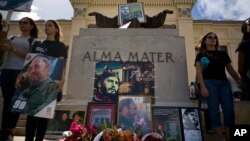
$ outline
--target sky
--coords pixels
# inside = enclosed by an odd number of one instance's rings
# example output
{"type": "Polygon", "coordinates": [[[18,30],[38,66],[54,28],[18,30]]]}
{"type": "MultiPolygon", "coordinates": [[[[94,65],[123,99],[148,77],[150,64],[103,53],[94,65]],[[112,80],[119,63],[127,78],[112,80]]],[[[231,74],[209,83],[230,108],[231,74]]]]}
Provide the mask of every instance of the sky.
{"type": "MultiPolygon", "coordinates": [[[[243,20],[249,17],[250,17],[250,9],[249,11],[250,0],[197,0],[197,1],[192,10],[192,17],[196,20],[202,19],[215,20],[243,20]]],[[[33,0],[33,3],[31,8],[31,12],[15,12],[12,16],[12,20],[18,20],[25,16],[31,17],[35,20],[39,20],[58,19],[71,19],[73,15],[73,9],[71,5],[69,0],[33,0]]],[[[6,11],[4,14],[6,15],[6,11]]]]}

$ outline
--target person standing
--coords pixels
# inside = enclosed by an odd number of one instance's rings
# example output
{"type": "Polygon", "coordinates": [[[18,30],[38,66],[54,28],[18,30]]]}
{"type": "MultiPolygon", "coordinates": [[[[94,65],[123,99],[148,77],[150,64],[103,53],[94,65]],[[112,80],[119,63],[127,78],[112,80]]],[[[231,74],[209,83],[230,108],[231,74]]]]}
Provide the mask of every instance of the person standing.
{"type": "Polygon", "coordinates": [[[235,120],[234,107],[233,98],[229,83],[225,71],[225,67],[229,74],[238,82],[240,82],[240,78],[236,72],[231,65],[231,61],[228,55],[225,51],[219,51],[219,43],[217,35],[213,32],[209,32],[201,39],[200,52],[196,57],[195,62],[196,70],[196,74],[200,83],[201,91],[202,96],[207,97],[208,108],[212,123],[212,125],[221,141],[229,141],[230,137],[229,133],[230,131],[230,127],[234,125],[235,120]],[[221,122],[219,105],[221,105],[222,110],[224,115],[224,129],[221,122]]]}
{"type": "Polygon", "coordinates": [[[241,100],[245,100],[249,101],[250,99],[250,63],[250,18],[247,18],[242,25],[241,30],[243,34],[242,40],[238,47],[236,51],[238,52],[238,72],[240,75],[242,80],[242,84],[241,85],[243,89],[243,94],[241,100]]]}
{"type": "Polygon", "coordinates": [[[8,111],[12,99],[16,89],[15,86],[16,79],[23,67],[24,61],[25,58],[27,53],[30,52],[31,48],[32,41],[33,39],[38,37],[38,31],[37,27],[35,23],[31,18],[25,17],[19,21],[19,28],[21,32],[21,34],[17,36],[14,36],[7,40],[0,41],[1,50],[6,52],[7,54],[7,58],[6,56],[5,62],[2,67],[1,77],[0,82],[1,80],[1,85],[4,102],[3,106],[2,117],[2,122],[1,129],[3,134],[2,135],[0,139],[2,141],[6,140],[9,138],[13,138],[13,131],[16,126],[19,117],[19,113],[13,113],[8,111]]]}
{"type": "MultiPolygon", "coordinates": [[[[66,48],[64,44],[60,41],[60,30],[59,26],[57,22],[53,20],[49,20],[45,22],[45,33],[47,36],[45,40],[40,42],[40,43],[35,44],[35,46],[32,51],[32,52],[36,53],[40,53],[61,59],[65,59],[67,56],[66,48]]],[[[35,141],[43,141],[43,139],[45,135],[48,123],[48,119],[46,118],[37,117],[31,116],[27,116],[26,128],[25,141],[33,141],[35,136],[35,141]],[[35,134],[36,131],[36,136],[35,134]]],[[[61,81],[57,81],[57,86],[58,92],[62,89],[64,81],[64,72],[61,81]]]]}

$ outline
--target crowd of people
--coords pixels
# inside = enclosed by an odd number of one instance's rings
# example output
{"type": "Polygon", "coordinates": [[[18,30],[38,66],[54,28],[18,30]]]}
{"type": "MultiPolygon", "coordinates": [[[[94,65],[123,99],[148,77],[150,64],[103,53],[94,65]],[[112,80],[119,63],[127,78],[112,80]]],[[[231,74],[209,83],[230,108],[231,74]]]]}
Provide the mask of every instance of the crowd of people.
{"type": "MultiPolygon", "coordinates": [[[[1,85],[4,103],[3,107],[0,140],[4,141],[13,139],[13,132],[16,126],[20,113],[16,112],[10,112],[9,108],[10,108],[12,100],[15,94],[16,88],[19,84],[18,79],[16,78],[22,77],[22,71],[25,60],[27,53],[39,53],[60,59],[66,59],[67,55],[67,50],[64,44],[60,40],[60,29],[58,24],[55,20],[50,20],[46,21],[44,27],[44,31],[47,36],[43,41],[38,40],[38,29],[36,23],[32,19],[28,17],[23,17],[19,22],[19,26],[20,34],[3,39],[1,37],[0,46],[1,46],[0,50],[6,54],[6,56],[1,72],[1,85]]],[[[61,80],[56,81],[52,81],[48,78],[51,69],[47,59],[41,58],[35,58],[29,66],[27,73],[28,83],[30,84],[29,87],[22,92],[23,96],[34,100],[27,101],[25,106],[23,110],[27,112],[32,112],[37,113],[37,111],[31,111],[38,107],[42,108],[45,102],[51,102],[51,99],[56,99],[58,92],[62,89],[64,81],[64,72],[61,80]]],[[[48,123],[48,119],[34,116],[34,114],[29,114],[27,117],[26,130],[25,137],[25,141],[34,141],[34,137],[36,141],[42,141],[44,138],[48,123]]]]}
{"type": "MultiPolygon", "coordinates": [[[[197,78],[200,85],[200,92],[202,96],[207,98],[209,116],[211,120],[211,124],[221,141],[229,141],[230,137],[229,133],[230,129],[235,123],[235,118],[233,96],[230,84],[225,69],[236,83],[241,93],[241,100],[250,100],[250,94],[249,90],[250,80],[250,46],[250,19],[243,21],[242,30],[243,35],[242,40],[237,49],[238,57],[238,74],[231,65],[231,59],[225,51],[221,51],[219,45],[219,37],[213,32],[209,32],[201,39],[200,46],[200,52],[196,55],[195,63],[197,78]],[[221,107],[224,115],[223,124],[220,115],[220,108],[221,107]]],[[[67,53],[65,45],[60,40],[60,29],[58,23],[52,19],[45,22],[44,29],[46,37],[43,41],[38,40],[38,29],[36,23],[30,17],[24,17],[19,22],[20,35],[13,36],[5,39],[1,37],[0,44],[0,50],[7,54],[3,65],[2,66],[0,82],[4,101],[3,108],[0,140],[7,140],[13,137],[13,130],[15,129],[20,113],[10,112],[9,109],[11,102],[16,90],[16,85],[19,85],[18,78],[22,76],[22,72],[23,66],[27,53],[40,53],[61,59],[67,59],[67,53]]],[[[43,82],[50,84],[49,89],[55,90],[51,97],[55,98],[58,92],[62,89],[64,81],[64,71],[61,80],[52,82],[48,77],[50,72],[50,66],[44,59],[36,58],[32,62],[28,70],[29,82],[32,81],[33,85],[23,91],[24,95],[29,95],[32,90],[43,82]],[[44,75],[44,80],[39,76],[44,75]]],[[[99,95],[93,98],[93,101],[113,102],[117,101],[117,93],[119,84],[119,80],[115,75],[110,72],[106,72],[106,74],[101,77],[101,83],[96,85],[100,86],[98,92],[99,95]],[[105,96],[109,93],[109,97],[105,96]]],[[[47,118],[36,117],[30,113],[27,117],[25,141],[33,141],[34,137],[38,141],[42,141],[44,137],[47,128],[48,122],[47,118]]],[[[120,117],[118,120],[118,124],[122,125],[124,129],[128,129],[135,128],[135,117],[137,108],[132,99],[125,99],[119,103],[119,109],[120,117]]],[[[34,97],[33,103],[39,103],[38,107],[43,104],[45,100],[38,99],[34,97]]],[[[34,107],[27,102],[27,106],[24,110],[31,112],[34,107]]],[[[124,6],[122,13],[126,14],[128,13],[128,9],[124,6]]],[[[2,21],[0,23],[0,32],[2,32],[2,21]]],[[[38,93],[34,93],[30,97],[38,95],[38,93]]],[[[39,93],[45,96],[44,91],[39,93]]],[[[192,128],[200,128],[200,126],[196,126],[192,128]]],[[[2,19],[2,14],[0,17],[2,19]]]]}
{"type": "Polygon", "coordinates": [[[209,128],[212,127],[218,136],[221,141],[230,141],[230,128],[234,126],[235,122],[234,103],[234,98],[237,98],[241,100],[249,100],[250,93],[249,92],[249,79],[250,81],[249,72],[250,68],[249,49],[250,26],[249,19],[246,19],[242,25],[243,38],[236,51],[238,52],[238,74],[234,69],[231,64],[231,60],[226,51],[221,50],[219,46],[219,38],[215,33],[211,32],[207,33],[200,41],[200,48],[199,52],[196,57],[195,62],[197,80],[199,84],[200,93],[202,97],[206,98],[208,106],[208,108],[205,114],[205,126],[209,128]],[[223,122],[222,124],[220,113],[221,109],[223,113],[223,122]]]}

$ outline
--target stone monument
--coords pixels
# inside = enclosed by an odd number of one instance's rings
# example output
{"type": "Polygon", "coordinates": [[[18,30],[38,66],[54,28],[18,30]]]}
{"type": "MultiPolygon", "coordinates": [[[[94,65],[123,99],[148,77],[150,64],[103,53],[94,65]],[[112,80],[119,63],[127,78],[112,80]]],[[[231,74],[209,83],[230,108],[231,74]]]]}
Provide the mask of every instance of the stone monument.
{"type": "MultiPolygon", "coordinates": [[[[169,10],[163,10],[163,11],[156,15],[152,17],[145,15],[146,19],[146,22],[144,23],[140,23],[137,18],[130,19],[131,23],[129,27],[130,28],[158,28],[163,26],[164,25],[165,19],[167,14],[173,14],[173,11],[169,10]]],[[[96,12],[91,12],[93,13],[89,13],[89,16],[95,16],[96,22],[96,26],[99,28],[117,28],[119,27],[118,22],[118,16],[116,16],[112,18],[110,18],[101,14],[96,12]]],[[[127,0],[127,3],[130,3],[137,2],[137,0],[127,0]]],[[[127,22],[129,22],[128,20],[127,22]]]]}
{"type": "MultiPolygon", "coordinates": [[[[154,81],[153,88],[154,90],[152,95],[155,101],[154,105],[175,106],[190,106],[193,104],[189,102],[186,59],[184,38],[179,36],[176,29],[156,29],[134,28],[127,29],[101,28],[90,28],[88,29],[81,29],[79,36],[75,36],[73,42],[72,58],[71,59],[67,93],[70,97],[66,100],[59,103],[59,105],[77,105],[85,109],[88,103],[91,102],[95,89],[94,85],[95,81],[96,66],[100,61],[115,62],[133,62],[137,63],[146,62],[151,62],[154,66],[154,73],[153,77],[154,81]]],[[[122,82],[126,80],[121,80],[122,82]]]]}
{"type": "MultiPolygon", "coordinates": [[[[109,18],[99,13],[93,12],[88,15],[95,16],[97,28],[81,29],[79,35],[73,38],[72,56],[70,64],[70,69],[67,89],[68,99],[59,103],[58,105],[74,105],[81,108],[86,109],[87,104],[93,100],[94,95],[100,88],[96,82],[98,78],[99,65],[102,64],[105,71],[109,69],[116,72],[118,74],[120,83],[117,94],[144,95],[152,96],[154,105],[175,106],[191,106],[188,96],[188,87],[185,44],[184,38],[179,36],[177,29],[155,29],[164,25],[167,12],[172,15],[173,11],[165,10],[154,17],[145,16],[147,17],[146,23],[141,23],[135,18],[131,19],[131,24],[129,29],[114,29],[118,27],[117,16],[113,18],[109,18]],[[145,73],[150,74],[150,81],[145,80],[141,83],[134,84],[131,79],[135,72],[134,67],[136,66],[140,68],[140,73],[145,73]],[[135,93],[133,90],[138,86],[142,86],[143,90],[138,88],[135,93]],[[107,64],[114,64],[110,66],[107,64]],[[150,71],[146,70],[150,68],[150,71]]],[[[135,0],[129,0],[126,2],[138,2],[135,0]]]]}

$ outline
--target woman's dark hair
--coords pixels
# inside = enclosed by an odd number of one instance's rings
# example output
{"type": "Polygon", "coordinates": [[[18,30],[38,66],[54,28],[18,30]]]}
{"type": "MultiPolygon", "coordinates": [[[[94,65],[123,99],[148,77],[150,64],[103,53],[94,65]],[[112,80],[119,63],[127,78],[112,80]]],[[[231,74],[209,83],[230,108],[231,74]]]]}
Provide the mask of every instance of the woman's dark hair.
{"type": "Polygon", "coordinates": [[[33,27],[30,32],[30,36],[36,38],[38,38],[38,29],[36,24],[35,24],[34,20],[28,17],[26,17],[22,18],[19,22],[19,25],[23,19],[28,19],[29,21],[29,23],[32,27],[33,25],[33,27]]]}
{"type": "Polygon", "coordinates": [[[217,38],[215,48],[217,51],[219,47],[219,43],[218,38],[216,34],[212,32],[207,33],[204,37],[203,35],[203,37],[200,41],[200,52],[205,55],[208,56],[212,56],[208,53],[206,43],[205,42],[208,36],[212,34],[214,34],[217,38]]]}
{"type": "Polygon", "coordinates": [[[247,33],[247,25],[250,24],[250,18],[249,18],[247,19],[243,22],[243,23],[241,27],[241,30],[243,34],[246,33],[247,33]]]}
{"type": "Polygon", "coordinates": [[[247,30],[247,25],[249,25],[250,23],[250,18],[246,19],[243,23],[241,27],[241,30],[243,34],[242,41],[245,41],[249,39],[250,38],[250,34],[247,30]]]}
{"type": "MultiPolygon", "coordinates": [[[[201,39],[200,44],[200,48],[207,50],[207,47],[205,42],[207,38],[210,34],[213,34],[217,37],[217,35],[215,33],[211,32],[208,33],[201,39]]],[[[219,46],[219,43],[218,38],[217,38],[215,47],[216,49],[217,50],[219,46]]]]}
{"type": "Polygon", "coordinates": [[[55,35],[55,39],[56,41],[60,41],[60,35],[61,37],[60,32],[59,24],[54,20],[49,20],[46,22],[52,22],[56,29],[58,29],[58,31],[55,35]]]}

